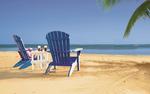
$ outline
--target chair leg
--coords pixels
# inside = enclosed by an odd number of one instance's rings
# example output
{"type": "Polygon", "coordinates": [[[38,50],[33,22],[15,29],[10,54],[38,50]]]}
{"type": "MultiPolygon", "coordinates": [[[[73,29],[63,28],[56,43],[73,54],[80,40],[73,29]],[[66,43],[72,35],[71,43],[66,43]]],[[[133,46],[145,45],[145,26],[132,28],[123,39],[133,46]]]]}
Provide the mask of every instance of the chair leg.
{"type": "Polygon", "coordinates": [[[54,64],[54,68],[56,71],[56,66],[54,64]]]}
{"type": "Polygon", "coordinates": [[[13,67],[16,68],[14,67],[18,67],[24,64],[26,62],[24,61],[22,59],[16,63],[13,67]]]}
{"type": "Polygon", "coordinates": [[[41,71],[43,68],[43,63],[42,65],[43,62],[41,60],[40,65],[41,71]]]}
{"type": "Polygon", "coordinates": [[[47,75],[49,73],[52,66],[50,65],[48,65],[47,70],[46,68],[45,75],[47,75]]]}
{"type": "Polygon", "coordinates": [[[32,70],[34,70],[34,63],[32,61],[32,70]]]}
{"type": "Polygon", "coordinates": [[[80,62],[78,57],[77,62],[77,71],[81,70],[80,69],[80,62]]]}
{"type": "Polygon", "coordinates": [[[70,68],[69,72],[68,73],[68,77],[70,77],[73,72],[75,67],[76,67],[77,64],[75,63],[74,62],[70,68]]]}

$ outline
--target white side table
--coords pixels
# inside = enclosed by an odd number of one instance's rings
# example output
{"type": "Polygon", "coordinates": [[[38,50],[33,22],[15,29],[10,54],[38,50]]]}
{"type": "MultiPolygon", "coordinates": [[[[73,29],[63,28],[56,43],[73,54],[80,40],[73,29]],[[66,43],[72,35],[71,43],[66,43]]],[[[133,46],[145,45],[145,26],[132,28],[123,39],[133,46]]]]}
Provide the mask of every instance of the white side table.
{"type": "Polygon", "coordinates": [[[49,62],[48,57],[48,52],[44,51],[39,51],[35,50],[37,51],[32,51],[31,54],[31,60],[32,66],[32,70],[34,70],[34,66],[37,64],[39,64],[39,65],[42,71],[43,68],[43,65],[47,66],[48,64],[48,60],[49,62]]]}

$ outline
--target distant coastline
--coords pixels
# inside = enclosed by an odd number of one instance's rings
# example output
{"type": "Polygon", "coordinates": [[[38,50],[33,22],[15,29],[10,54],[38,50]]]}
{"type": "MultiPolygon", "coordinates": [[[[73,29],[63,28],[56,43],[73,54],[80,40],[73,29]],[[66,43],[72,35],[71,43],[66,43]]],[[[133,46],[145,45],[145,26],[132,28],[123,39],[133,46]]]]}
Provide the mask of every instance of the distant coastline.
{"type": "MultiPolygon", "coordinates": [[[[134,54],[133,55],[137,54],[144,55],[150,55],[150,44],[72,44],[71,47],[71,49],[78,48],[82,48],[84,49],[83,52],[84,53],[102,54],[132,54],[130,55],[134,54]]],[[[16,44],[0,44],[0,51],[17,51],[17,49],[16,44]]],[[[34,49],[36,49],[38,45],[45,46],[43,45],[48,45],[46,44],[25,44],[26,49],[27,48],[31,48],[30,47],[34,49]]]]}

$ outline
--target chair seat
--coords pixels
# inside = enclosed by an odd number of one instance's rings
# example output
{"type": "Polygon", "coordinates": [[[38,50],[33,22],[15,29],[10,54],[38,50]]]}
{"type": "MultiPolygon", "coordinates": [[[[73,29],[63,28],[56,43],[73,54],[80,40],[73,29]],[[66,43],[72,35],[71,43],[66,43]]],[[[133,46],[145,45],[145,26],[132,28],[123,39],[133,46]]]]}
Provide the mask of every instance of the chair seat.
{"type": "Polygon", "coordinates": [[[76,62],[77,58],[78,57],[71,57],[69,58],[63,62],[52,62],[48,65],[50,65],[63,66],[70,66],[74,63],[76,62]]]}

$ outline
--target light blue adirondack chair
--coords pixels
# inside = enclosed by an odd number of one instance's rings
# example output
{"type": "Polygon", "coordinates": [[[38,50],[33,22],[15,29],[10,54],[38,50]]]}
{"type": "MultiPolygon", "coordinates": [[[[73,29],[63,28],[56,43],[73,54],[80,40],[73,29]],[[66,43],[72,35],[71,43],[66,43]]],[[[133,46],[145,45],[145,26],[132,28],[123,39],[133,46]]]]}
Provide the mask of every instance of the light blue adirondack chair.
{"type": "Polygon", "coordinates": [[[45,74],[48,74],[49,73],[52,66],[66,66],[70,67],[70,69],[68,73],[68,77],[69,75],[70,77],[75,67],[77,66],[77,69],[79,72],[80,68],[79,55],[80,55],[82,48],[79,48],[74,50],[70,50],[70,44],[69,35],[64,32],[58,31],[52,31],[54,32],[50,32],[46,35],[47,43],[48,41],[48,46],[50,50],[52,58],[53,61],[49,63],[49,65],[46,70],[45,74]],[[70,52],[77,52],[77,56],[73,57],[70,56],[70,52]]]}
{"type": "Polygon", "coordinates": [[[16,43],[18,48],[18,52],[21,58],[22,59],[13,66],[14,67],[19,67],[20,66],[19,70],[20,69],[24,69],[32,65],[31,62],[31,56],[30,58],[26,50],[22,40],[19,36],[15,35],[13,35],[13,37],[16,43]]]}

